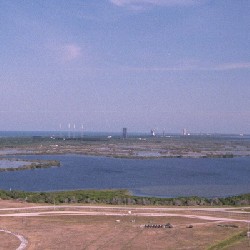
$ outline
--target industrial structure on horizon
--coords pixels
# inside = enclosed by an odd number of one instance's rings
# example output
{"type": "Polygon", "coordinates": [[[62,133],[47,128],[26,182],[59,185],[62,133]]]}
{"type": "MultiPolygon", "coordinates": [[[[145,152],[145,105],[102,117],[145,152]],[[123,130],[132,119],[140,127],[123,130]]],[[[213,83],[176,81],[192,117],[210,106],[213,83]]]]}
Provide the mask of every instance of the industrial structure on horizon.
{"type": "Polygon", "coordinates": [[[123,128],[123,139],[126,139],[127,137],[127,128],[123,128]]]}
{"type": "Polygon", "coordinates": [[[190,135],[190,134],[185,127],[182,132],[182,135],[185,136],[190,135]]]}
{"type": "Polygon", "coordinates": [[[151,129],[151,136],[156,136],[155,129],[151,129]]]}

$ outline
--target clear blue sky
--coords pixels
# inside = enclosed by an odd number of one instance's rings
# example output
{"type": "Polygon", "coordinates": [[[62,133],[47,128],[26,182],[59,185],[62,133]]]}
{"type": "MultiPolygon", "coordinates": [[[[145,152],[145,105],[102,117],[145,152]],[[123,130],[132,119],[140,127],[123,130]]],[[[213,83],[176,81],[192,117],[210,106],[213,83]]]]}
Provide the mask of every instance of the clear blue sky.
{"type": "Polygon", "coordinates": [[[76,130],[83,124],[85,131],[120,131],[124,126],[130,131],[149,131],[152,127],[161,132],[165,128],[165,132],[180,132],[184,127],[190,132],[250,133],[250,0],[244,0],[33,0],[0,0],[0,130],[59,130],[59,123],[63,129],[67,130],[68,124],[76,124],[76,130]]]}

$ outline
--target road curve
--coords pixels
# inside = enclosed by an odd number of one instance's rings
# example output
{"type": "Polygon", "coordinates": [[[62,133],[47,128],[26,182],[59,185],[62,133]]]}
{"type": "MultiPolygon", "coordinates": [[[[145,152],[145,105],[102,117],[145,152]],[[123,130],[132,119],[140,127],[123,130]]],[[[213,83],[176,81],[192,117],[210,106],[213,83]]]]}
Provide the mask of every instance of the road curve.
{"type": "Polygon", "coordinates": [[[16,250],[23,250],[27,247],[28,243],[28,242],[24,236],[17,233],[12,232],[4,229],[0,229],[0,232],[2,232],[10,234],[16,237],[20,240],[21,244],[19,246],[16,250]]]}

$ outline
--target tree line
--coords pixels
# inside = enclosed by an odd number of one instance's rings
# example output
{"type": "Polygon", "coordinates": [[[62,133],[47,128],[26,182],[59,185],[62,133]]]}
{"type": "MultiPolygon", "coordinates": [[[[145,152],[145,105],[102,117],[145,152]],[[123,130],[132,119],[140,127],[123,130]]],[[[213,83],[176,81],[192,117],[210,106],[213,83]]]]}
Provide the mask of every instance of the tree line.
{"type": "Polygon", "coordinates": [[[239,206],[250,205],[250,193],[236,196],[217,198],[219,197],[211,198],[206,198],[193,196],[191,197],[164,198],[152,197],[144,197],[131,195],[127,190],[77,190],[71,191],[49,192],[29,192],[13,190],[13,191],[0,190],[0,199],[10,200],[10,199],[23,201],[33,203],[65,204],[73,203],[94,204],[124,205],[153,205],[176,206],[221,206],[225,205],[230,206],[239,206]]]}

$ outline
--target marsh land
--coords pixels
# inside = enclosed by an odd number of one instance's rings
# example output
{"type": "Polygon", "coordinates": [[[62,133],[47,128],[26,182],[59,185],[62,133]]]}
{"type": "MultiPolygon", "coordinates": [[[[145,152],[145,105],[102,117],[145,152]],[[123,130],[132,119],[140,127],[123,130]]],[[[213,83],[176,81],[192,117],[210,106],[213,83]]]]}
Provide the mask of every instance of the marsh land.
{"type": "Polygon", "coordinates": [[[78,154],[98,156],[103,156],[123,158],[135,158],[139,159],[152,158],[191,158],[211,158],[209,157],[225,158],[246,156],[250,156],[250,137],[238,136],[200,136],[176,136],[154,137],[133,137],[125,139],[120,138],[94,137],[65,138],[59,137],[4,137],[0,138],[0,155],[37,154],[78,154]]]}

